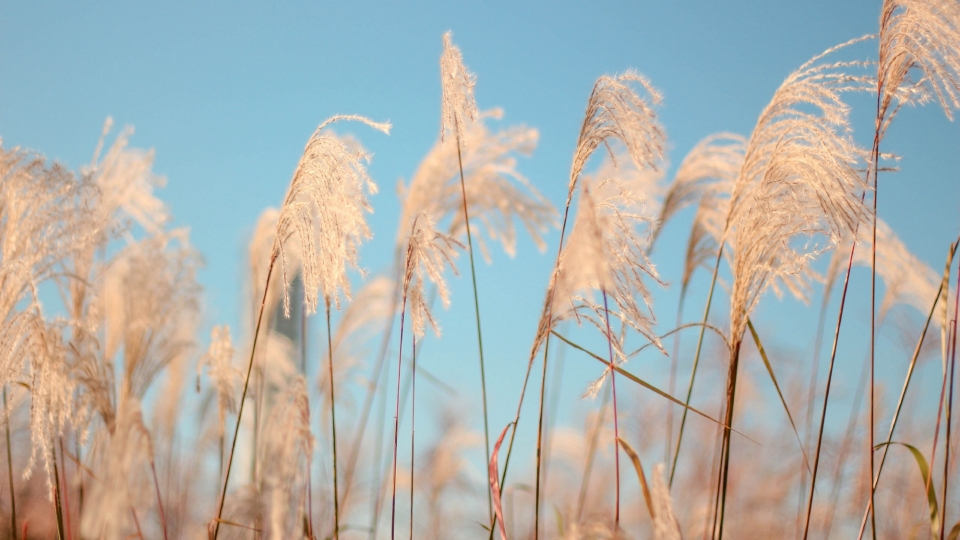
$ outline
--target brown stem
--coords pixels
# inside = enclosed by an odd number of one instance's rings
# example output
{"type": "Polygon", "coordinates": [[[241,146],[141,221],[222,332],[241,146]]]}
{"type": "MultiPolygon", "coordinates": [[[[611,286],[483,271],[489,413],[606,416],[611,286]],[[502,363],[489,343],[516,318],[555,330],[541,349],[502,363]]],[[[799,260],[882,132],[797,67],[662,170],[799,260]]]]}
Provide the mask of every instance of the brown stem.
{"type": "Polygon", "coordinates": [[[412,348],[413,352],[411,382],[412,386],[411,395],[411,446],[410,469],[410,540],[413,540],[414,506],[414,497],[415,449],[415,407],[416,369],[416,333],[412,337],[412,348]]]}
{"type": "Polygon", "coordinates": [[[803,540],[806,540],[809,534],[810,520],[821,451],[823,435],[833,372],[835,364],[839,336],[852,266],[856,242],[852,242],[847,271],[844,281],[835,333],[832,347],[824,398],[824,402],[818,434],[817,445],[815,454],[805,523],[803,540]]]}
{"type": "Polygon", "coordinates": [[[402,297],[400,323],[400,331],[398,357],[398,368],[396,404],[395,415],[395,430],[393,456],[393,484],[391,514],[391,540],[394,540],[395,536],[396,504],[396,483],[398,440],[399,428],[400,390],[402,371],[402,354],[403,332],[405,320],[406,288],[404,286],[402,297]]]}
{"type": "Polygon", "coordinates": [[[265,287],[256,325],[244,386],[239,406],[237,419],[226,470],[223,487],[221,494],[217,517],[214,531],[213,540],[217,540],[229,481],[236,444],[238,437],[246,396],[248,391],[250,376],[253,365],[257,342],[265,308],[266,300],[269,288],[270,280],[277,256],[275,251],[271,258],[267,274],[265,287]]]}
{"type": "Polygon", "coordinates": [[[160,519],[164,540],[168,540],[167,524],[157,475],[154,461],[151,458],[150,464],[155,486],[160,519]]]}
{"type": "Polygon", "coordinates": [[[337,456],[337,449],[336,442],[337,438],[335,410],[335,386],[333,364],[332,337],[330,315],[330,299],[326,297],[326,320],[327,326],[329,370],[330,394],[331,418],[333,461],[334,499],[334,514],[335,526],[333,534],[334,539],[339,539],[339,510],[338,487],[337,456]]]}
{"type": "Polygon", "coordinates": [[[722,540],[729,472],[730,450],[730,430],[733,420],[740,350],[742,341],[738,335],[733,345],[727,385],[727,400],[724,432],[723,433],[723,465],[721,469],[720,493],[719,520],[717,540],[722,540]]]}

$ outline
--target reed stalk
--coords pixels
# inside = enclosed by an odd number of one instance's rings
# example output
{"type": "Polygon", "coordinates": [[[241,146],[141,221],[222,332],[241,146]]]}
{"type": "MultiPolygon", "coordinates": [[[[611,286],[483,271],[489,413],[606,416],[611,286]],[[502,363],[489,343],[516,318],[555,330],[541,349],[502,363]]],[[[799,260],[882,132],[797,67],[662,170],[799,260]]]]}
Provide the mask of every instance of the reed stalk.
{"type": "MultiPolygon", "coordinates": [[[[458,131],[457,138],[457,152],[465,225],[467,235],[472,287],[474,302],[480,370],[483,409],[486,464],[490,462],[490,450],[489,427],[487,397],[481,324],[478,289],[476,279],[472,238],[466,193],[461,153],[461,143],[458,131]]],[[[487,482],[488,508],[488,514],[491,520],[493,515],[492,504],[492,489],[487,482]]]]}
{"type": "Polygon", "coordinates": [[[328,363],[329,369],[331,420],[333,464],[334,498],[334,530],[333,535],[334,539],[339,539],[339,509],[338,486],[337,451],[337,440],[335,406],[335,387],[333,363],[332,337],[330,315],[330,299],[326,298],[325,306],[326,308],[326,320],[328,344],[328,363]]]}
{"type": "Polygon", "coordinates": [[[396,508],[396,488],[397,466],[398,441],[399,431],[399,418],[402,370],[402,355],[403,333],[405,321],[405,311],[407,296],[407,290],[404,286],[402,295],[400,321],[400,329],[398,353],[398,369],[395,417],[393,455],[393,485],[391,509],[391,540],[395,540],[396,508]]]}
{"type": "Polygon", "coordinates": [[[276,250],[271,256],[267,274],[265,288],[258,316],[243,390],[238,407],[238,413],[224,480],[223,487],[221,491],[217,515],[214,527],[213,540],[217,540],[226,496],[237,441],[246,397],[253,365],[259,335],[265,309],[266,300],[269,289],[270,281],[277,257],[276,250]]]}
{"type": "Polygon", "coordinates": [[[707,322],[712,304],[713,297],[723,251],[723,244],[721,243],[718,249],[718,253],[714,267],[700,331],[689,384],[685,401],[685,407],[682,414],[680,426],[668,483],[668,486],[672,488],[680,452],[686,422],[687,414],[692,395],[702,349],[704,335],[707,328],[707,322]]]}
{"type": "Polygon", "coordinates": [[[411,392],[411,446],[410,469],[410,540],[413,540],[414,506],[414,493],[415,453],[415,414],[416,392],[416,333],[411,338],[412,346],[412,364],[411,383],[412,387],[411,392]]]}

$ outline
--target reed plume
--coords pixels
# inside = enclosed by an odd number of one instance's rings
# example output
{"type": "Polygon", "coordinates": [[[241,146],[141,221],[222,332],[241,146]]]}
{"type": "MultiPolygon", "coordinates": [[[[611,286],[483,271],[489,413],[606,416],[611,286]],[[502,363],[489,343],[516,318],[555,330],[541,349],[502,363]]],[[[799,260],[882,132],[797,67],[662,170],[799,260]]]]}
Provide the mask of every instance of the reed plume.
{"type": "MultiPolygon", "coordinates": [[[[798,298],[806,299],[812,277],[809,264],[824,248],[816,244],[817,239],[825,239],[828,245],[837,245],[846,234],[855,234],[859,223],[868,219],[869,212],[860,201],[859,194],[865,187],[855,167],[864,154],[849,138],[848,108],[842,100],[842,92],[861,88],[867,79],[847,74],[848,63],[830,63],[821,61],[835,47],[808,61],[786,79],[762,113],[747,144],[742,167],[731,192],[729,209],[723,237],[732,251],[733,278],[730,305],[731,360],[727,383],[726,426],[732,423],[740,347],[750,314],[768,287],[780,292],[778,282],[798,298]]],[[[719,510],[719,537],[722,537],[731,436],[727,427],[724,431],[719,510]]]]}
{"type": "Polygon", "coordinates": [[[263,468],[260,489],[263,499],[265,516],[263,533],[269,538],[290,538],[302,531],[304,516],[302,512],[303,507],[298,494],[302,493],[304,483],[310,481],[304,472],[310,470],[314,443],[310,421],[310,408],[305,379],[301,376],[295,376],[281,394],[266,425],[261,451],[263,468]]]}
{"type": "MultiPolygon", "coordinates": [[[[489,260],[488,242],[499,242],[507,254],[512,256],[516,249],[516,221],[520,223],[539,248],[544,249],[543,233],[555,222],[556,211],[517,168],[517,156],[530,156],[537,144],[538,133],[535,129],[519,126],[493,131],[486,125],[488,121],[502,118],[502,111],[496,110],[481,112],[476,121],[467,125],[462,135],[461,157],[468,209],[479,250],[489,260]]],[[[399,184],[398,191],[402,204],[396,244],[403,251],[414,219],[423,211],[447,234],[459,239],[466,236],[466,225],[462,210],[463,202],[460,183],[456,140],[446,139],[435,144],[421,162],[408,185],[399,184]]]]}
{"type": "MultiPolygon", "coordinates": [[[[285,253],[289,238],[296,235],[301,256],[304,286],[304,301],[310,313],[316,312],[319,295],[340,308],[340,291],[349,299],[350,285],[346,273],[348,266],[357,267],[357,252],[361,241],[370,237],[370,230],[362,214],[371,210],[365,193],[376,193],[377,187],[369,177],[363,165],[370,157],[362,147],[350,140],[344,140],[324,132],[324,128],[337,121],[346,120],[358,121],[388,134],[390,129],[390,123],[377,123],[360,116],[343,115],[332,117],[321,124],[310,138],[295,171],[279,214],[274,254],[279,256],[285,285],[290,282],[285,253]]],[[[289,294],[284,293],[284,312],[289,317],[290,303],[289,294]]]]}

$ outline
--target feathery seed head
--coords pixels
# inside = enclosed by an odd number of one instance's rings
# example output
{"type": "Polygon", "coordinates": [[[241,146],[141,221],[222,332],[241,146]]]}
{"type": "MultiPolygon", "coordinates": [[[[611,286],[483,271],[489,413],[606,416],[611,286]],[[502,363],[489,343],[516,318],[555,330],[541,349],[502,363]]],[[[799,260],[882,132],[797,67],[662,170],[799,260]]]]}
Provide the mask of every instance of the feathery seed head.
{"type": "Polygon", "coordinates": [[[402,289],[405,298],[409,299],[413,331],[417,338],[423,338],[426,322],[430,325],[438,337],[440,332],[439,328],[430,312],[424,289],[424,278],[429,279],[437,289],[444,307],[450,306],[449,293],[443,275],[444,267],[448,266],[456,273],[454,261],[457,254],[455,247],[463,248],[462,244],[450,236],[437,232],[434,224],[426,214],[420,214],[414,221],[406,252],[402,289]]]}
{"type": "Polygon", "coordinates": [[[457,143],[466,146],[464,139],[464,133],[479,116],[474,94],[475,76],[466,69],[460,50],[452,42],[452,33],[448,30],[443,37],[443,52],[440,59],[442,94],[441,142],[450,133],[455,135],[457,143]]]}
{"type": "Polygon", "coordinates": [[[515,220],[519,220],[541,250],[545,247],[542,235],[548,227],[555,224],[555,210],[517,169],[516,154],[529,155],[537,145],[538,130],[519,126],[491,133],[483,120],[500,117],[500,110],[484,111],[478,121],[467,126],[461,142],[464,147],[458,160],[456,141],[438,141],[420,164],[407,188],[401,187],[402,210],[396,243],[403,250],[415,218],[421,213],[427,214],[438,227],[443,227],[449,235],[462,239],[466,234],[463,212],[463,188],[466,194],[473,236],[485,258],[489,261],[489,252],[484,235],[491,241],[501,243],[506,253],[511,256],[515,253],[516,239],[515,220]],[[459,173],[462,161],[464,184],[461,189],[459,173]]]}
{"type": "MultiPolygon", "coordinates": [[[[348,265],[357,268],[358,249],[361,241],[370,238],[371,234],[364,217],[364,212],[372,212],[366,197],[367,193],[376,193],[376,186],[368,176],[364,166],[371,156],[357,143],[321,131],[328,125],[339,120],[352,120],[359,121],[385,133],[389,133],[390,125],[377,123],[360,116],[335,116],[321,124],[310,138],[294,174],[278,218],[277,235],[271,257],[280,256],[284,284],[290,284],[286,252],[288,242],[293,235],[297,237],[304,284],[305,304],[311,312],[315,312],[320,294],[328,302],[340,305],[339,292],[350,298],[350,287],[346,272],[348,265]]],[[[290,305],[289,294],[284,291],[285,314],[289,316],[290,305]]]]}
{"type": "Polygon", "coordinates": [[[893,115],[887,116],[886,112],[892,102],[907,103],[923,103],[929,100],[931,95],[936,96],[948,118],[952,118],[952,109],[960,108],[960,6],[954,0],[884,0],[881,12],[879,46],[878,87],[883,93],[880,113],[885,123],[878,127],[883,134],[893,115]],[[915,82],[910,79],[910,72],[915,68],[920,71],[921,79],[915,82]]]}
{"type": "Polygon", "coordinates": [[[602,76],[596,81],[590,96],[573,160],[568,188],[567,207],[571,199],[578,179],[594,151],[602,144],[609,144],[609,139],[617,139],[622,142],[628,154],[638,169],[653,167],[662,159],[665,136],[653,107],[661,103],[661,95],[640,73],[631,70],[617,76],[602,76]],[[646,100],[633,89],[633,84],[639,86],[646,95],[646,100]]]}
{"type": "Polygon", "coordinates": [[[841,98],[842,92],[861,88],[862,81],[843,72],[848,64],[820,62],[823,57],[838,48],[833,48],[803,65],[786,79],[762,113],[745,149],[743,165],[732,189],[722,237],[733,252],[733,283],[731,299],[731,329],[733,341],[741,339],[750,313],[767,287],[773,286],[778,293],[777,279],[795,296],[805,301],[814,275],[808,265],[824,248],[810,242],[825,237],[829,244],[835,245],[870,215],[860,200],[859,193],[865,188],[856,166],[866,154],[850,138],[848,108],[841,98]]]}
{"type": "Polygon", "coordinates": [[[236,408],[236,389],[242,377],[242,372],[232,365],[234,352],[228,326],[215,326],[211,332],[211,339],[208,351],[201,358],[197,368],[198,378],[203,367],[207,365],[209,375],[214,382],[218,399],[218,429],[221,437],[224,433],[224,424],[227,413],[232,413],[236,408]]]}

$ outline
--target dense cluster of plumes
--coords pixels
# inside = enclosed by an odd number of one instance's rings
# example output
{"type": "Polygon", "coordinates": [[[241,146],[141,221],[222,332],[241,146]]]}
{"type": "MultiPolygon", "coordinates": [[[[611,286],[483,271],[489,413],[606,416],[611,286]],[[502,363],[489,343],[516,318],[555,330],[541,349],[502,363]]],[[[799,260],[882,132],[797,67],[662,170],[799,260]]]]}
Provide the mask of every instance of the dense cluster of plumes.
{"type": "MultiPolygon", "coordinates": [[[[442,37],[440,135],[406,185],[401,182],[393,275],[372,277],[352,295],[350,271],[362,276],[359,247],[373,235],[366,219],[376,187],[366,168],[371,156],[355,138],[330,132],[331,123],[351,120],[388,134],[391,125],[356,116],[335,116],[320,124],[307,143],[280,206],[264,210],[251,234],[242,332],[214,325],[207,346],[201,348],[201,257],[153,191],[166,181],[152,171],[153,153],[128,147],[132,129],[122,130],[107,147],[113,123],[108,118],[90,164],[75,172],[24,149],[0,146],[0,360],[7,483],[0,491],[0,536],[80,538],[375,538],[385,536],[388,506],[392,532],[427,538],[486,536],[579,539],[730,537],[823,537],[855,527],[869,500],[875,501],[877,535],[902,537],[921,526],[942,536],[956,518],[956,436],[950,433],[957,296],[950,284],[958,244],[952,244],[943,277],[919,260],[867,203],[876,200],[882,138],[902,105],[938,102],[948,117],[960,106],[960,6],[948,0],[890,1],[881,10],[879,35],[855,39],[816,56],[787,76],[747,137],[724,132],[708,136],[690,150],[667,182],[666,135],[658,116],[661,93],[635,70],[596,80],[573,153],[562,216],[523,173],[517,158],[532,155],[540,134],[528,126],[498,128],[502,110],[479,111],[473,91],[476,84],[449,32],[442,37]],[[561,231],[514,418],[495,418],[485,434],[472,428],[470,414],[446,407],[437,439],[416,446],[414,435],[417,353],[428,327],[441,337],[434,296],[447,308],[458,256],[476,241],[489,264],[494,242],[512,257],[522,228],[542,251],[556,225],[561,231]],[[882,443],[860,417],[866,394],[882,396],[862,371],[843,429],[827,428],[812,417],[820,391],[816,361],[810,387],[801,383],[805,363],[764,347],[754,318],[767,290],[808,303],[821,291],[825,314],[835,285],[851,279],[848,264],[869,267],[884,285],[873,325],[889,328],[894,309],[930,315],[920,330],[898,318],[896,330],[916,343],[881,459],[908,448],[914,461],[888,460],[882,482],[863,449],[882,443]],[[676,287],[655,265],[654,246],[669,220],[692,219],[679,279],[680,312],[695,276],[712,273],[703,318],[660,332],[651,290],[676,287]],[[677,340],[668,392],[628,371],[627,361],[648,347],[668,356],[661,339],[690,326],[701,329],[688,387],[673,392],[682,348],[677,340]],[[563,354],[582,354],[600,362],[583,394],[593,398],[582,427],[552,425],[558,391],[547,375],[563,376],[563,354]],[[939,334],[937,427],[918,416],[893,434],[902,410],[926,410],[931,404],[907,392],[919,358],[929,355],[939,334]],[[878,102],[872,149],[855,141],[848,95],[867,92],[878,102]],[[325,368],[314,373],[308,360],[309,320],[322,300],[326,311],[325,368]],[[537,429],[519,418],[539,351],[544,351],[537,429]],[[516,434],[536,432],[535,466],[509,468],[516,434]],[[410,464],[399,464],[397,448],[409,403],[410,464]],[[789,423],[744,409],[769,409],[769,382],[789,423]],[[879,43],[877,61],[835,60],[867,46],[879,43]],[[717,283],[730,311],[720,318],[710,312],[717,283]],[[701,350],[710,390],[693,389],[701,350]],[[740,364],[762,359],[762,378],[742,376],[740,364]],[[637,478],[619,466],[621,452],[633,462],[637,478]],[[487,442],[486,464],[472,459],[483,440],[487,442]],[[368,418],[378,417],[377,431],[364,439],[368,418]],[[798,405],[809,408],[805,423],[795,421],[798,405]],[[387,402],[396,402],[391,438],[387,402]],[[502,433],[490,456],[489,437],[502,433]],[[702,341],[707,328],[722,338],[702,341]],[[396,372],[384,368],[396,353],[396,372]],[[589,351],[600,342],[606,355],[589,351]]],[[[441,389],[472,396],[473,387],[453,389],[420,367],[421,375],[441,389]]]]}

